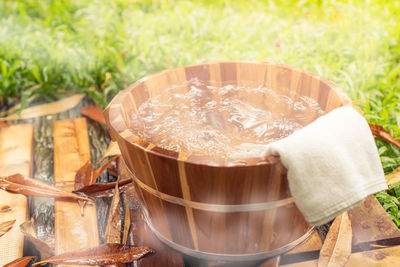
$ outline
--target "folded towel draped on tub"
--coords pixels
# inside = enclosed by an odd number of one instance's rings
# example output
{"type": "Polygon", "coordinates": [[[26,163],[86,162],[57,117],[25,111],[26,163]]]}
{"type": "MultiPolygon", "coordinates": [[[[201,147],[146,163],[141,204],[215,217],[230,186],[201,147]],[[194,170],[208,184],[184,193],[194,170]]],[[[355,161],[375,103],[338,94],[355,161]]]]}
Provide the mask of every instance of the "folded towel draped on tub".
{"type": "Polygon", "coordinates": [[[288,170],[289,187],[295,203],[306,219],[312,225],[320,225],[328,222],[341,213],[360,203],[366,196],[388,188],[385,179],[375,142],[368,125],[364,118],[350,106],[338,108],[319,118],[310,124],[287,137],[268,145],[265,155],[273,155],[280,156],[281,161],[288,170]]]}

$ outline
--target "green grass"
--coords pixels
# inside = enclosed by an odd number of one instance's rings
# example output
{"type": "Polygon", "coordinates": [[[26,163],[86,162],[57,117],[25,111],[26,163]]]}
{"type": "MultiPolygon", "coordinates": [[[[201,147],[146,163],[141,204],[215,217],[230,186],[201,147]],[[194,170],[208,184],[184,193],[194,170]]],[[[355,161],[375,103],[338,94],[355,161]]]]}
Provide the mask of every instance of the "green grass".
{"type": "MultiPolygon", "coordinates": [[[[171,67],[217,60],[241,60],[274,61],[300,67],[319,74],[331,80],[343,88],[364,112],[365,117],[371,122],[382,125],[394,135],[400,138],[400,21],[400,2],[372,0],[346,2],[342,1],[221,1],[185,1],[69,0],[33,0],[5,1],[0,4],[0,95],[2,104],[10,104],[20,100],[26,105],[29,98],[33,96],[39,101],[48,101],[61,97],[67,93],[85,92],[104,107],[119,90],[148,74],[171,67]]],[[[377,140],[379,152],[386,173],[400,165],[400,150],[377,140]]],[[[385,196],[379,195],[379,199],[386,208],[393,218],[400,218],[392,206],[399,207],[396,190],[389,190],[385,196]]]]}

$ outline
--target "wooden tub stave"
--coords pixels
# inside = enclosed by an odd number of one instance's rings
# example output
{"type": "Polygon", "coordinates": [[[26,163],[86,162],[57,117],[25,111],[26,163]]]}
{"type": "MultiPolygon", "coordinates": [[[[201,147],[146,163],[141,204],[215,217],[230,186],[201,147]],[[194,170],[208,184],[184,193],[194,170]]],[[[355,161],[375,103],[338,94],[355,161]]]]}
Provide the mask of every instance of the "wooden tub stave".
{"type": "MultiPolygon", "coordinates": [[[[236,255],[239,260],[250,260],[256,254],[266,251],[264,258],[272,256],[271,251],[279,249],[286,245],[302,238],[311,228],[305,221],[292,201],[279,207],[259,210],[255,207],[256,211],[236,212],[206,211],[208,204],[204,205],[201,209],[193,208],[189,208],[191,212],[188,214],[188,205],[186,206],[165,201],[161,203],[157,201],[163,198],[150,193],[145,189],[140,184],[136,183],[140,197],[145,206],[152,205],[157,202],[158,207],[153,209],[146,209],[148,223],[158,231],[157,235],[172,243],[186,247],[191,255],[202,257],[208,257],[195,251],[200,251],[204,253],[217,254],[236,255]],[[192,221],[187,217],[191,215],[193,219],[192,221]],[[193,223],[192,229],[190,223],[193,223]],[[238,231],[240,234],[238,238],[238,231]]],[[[214,210],[214,206],[209,206],[210,210],[214,210]]]]}
{"type": "MultiPolygon", "coordinates": [[[[286,170],[277,157],[270,157],[246,166],[226,166],[224,159],[189,155],[166,150],[140,139],[130,128],[130,114],[137,112],[137,108],[150,97],[154,97],[173,84],[182,83],[194,77],[220,85],[226,83],[242,85],[244,81],[257,81],[279,93],[285,94],[289,97],[307,96],[317,100],[323,110],[327,112],[339,106],[351,104],[349,98],[336,86],[326,80],[308,72],[282,65],[269,63],[217,62],[167,70],[147,77],[137,82],[114,98],[105,111],[105,116],[112,139],[117,141],[127,166],[136,180],[138,194],[142,200],[148,223],[161,240],[186,253],[200,257],[226,259],[236,254],[236,258],[249,260],[283,252],[293,244],[304,239],[311,229],[293,203],[289,203],[272,208],[264,203],[284,203],[279,201],[291,198],[286,177],[286,170]],[[237,211],[217,210],[222,204],[231,207],[241,206],[251,209],[237,211]]],[[[291,110],[276,105],[271,108],[288,116],[293,115],[291,110]]],[[[258,105],[267,105],[267,99],[261,100],[255,97],[252,101],[258,105]]],[[[307,119],[311,122],[319,115],[311,112],[307,119]]],[[[242,97],[238,91],[237,97],[242,97]]]]}

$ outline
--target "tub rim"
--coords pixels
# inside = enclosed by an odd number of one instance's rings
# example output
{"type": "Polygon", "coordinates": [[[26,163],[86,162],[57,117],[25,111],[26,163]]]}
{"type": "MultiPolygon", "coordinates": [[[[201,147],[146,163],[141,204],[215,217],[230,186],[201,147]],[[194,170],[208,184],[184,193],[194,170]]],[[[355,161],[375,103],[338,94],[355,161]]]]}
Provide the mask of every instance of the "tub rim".
{"type": "Polygon", "coordinates": [[[135,89],[138,85],[142,84],[146,81],[166,72],[173,72],[183,68],[206,66],[213,64],[255,64],[278,67],[304,74],[318,80],[322,83],[324,83],[337,95],[341,102],[341,106],[352,105],[352,101],[351,100],[344,90],[332,82],[321,76],[306,70],[283,64],[265,61],[214,61],[177,67],[167,69],[145,76],[138,80],[116,95],[111,101],[105,109],[103,113],[112,139],[118,142],[120,138],[147,153],[163,158],[174,160],[188,164],[220,168],[251,167],[263,165],[271,165],[281,163],[279,156],[274,156],[272,155],[264,157],[261,163],[248,164],[244,165],[238,164],[219,164],[205,163],[211,158],[224,160],[218,157],[202,156],[196,156],[196,158],[205,160],[199,162],[187,160],[185,156],[182,152],[178,152],[162,148],[152,143],[140,139],[126,124],[121,108],[124,97],[131,91],[135,89]],[[124,125],[118,124],[115,122],[117,117],[121,117],[120,122],[124,125]],[[114,115],[114,120],[110,122],[111,115],[114,115]]]}

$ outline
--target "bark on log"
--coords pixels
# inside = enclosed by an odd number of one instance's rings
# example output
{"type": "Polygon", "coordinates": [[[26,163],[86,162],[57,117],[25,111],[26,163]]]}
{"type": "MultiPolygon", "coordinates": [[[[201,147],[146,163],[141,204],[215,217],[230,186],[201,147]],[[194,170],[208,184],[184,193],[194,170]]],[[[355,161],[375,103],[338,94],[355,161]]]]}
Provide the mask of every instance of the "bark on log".
{"type": "MultiPolygon", "coordinates": [[[[65,112],[26,120],[11,121],[10,123],[32,123],[34,128],[34,168],[33,177],[52,185],[54,184],[53,165],[53,123],[58,120],[82,117],[80,111],[83,106],[93,105],[93,102],[86,98],[74,108],[65,112]]],[[[35,226],[39,238],[43,240],[49,236],[54,234],[54,200],[48,198],[32,197],[30,201],[30,216],[35,217],[35,226]]],[[[106,127],[87,118],[88,124],[88,131],[91,150],[91,157],[93,162],[97,162],[101,157],[105,151],[110,140],[106,127]]],[[[108,208],[110,200],[106,198],[96,200],[97,211],[97,215],[99,222],[99,233],[100,243],[104,238],[105,226],[108,212],[108,208]]],[[[98,178],[103,182],[112,181],[115,179],[105,173],[98,178]]]]}

